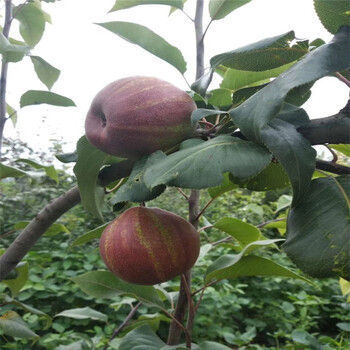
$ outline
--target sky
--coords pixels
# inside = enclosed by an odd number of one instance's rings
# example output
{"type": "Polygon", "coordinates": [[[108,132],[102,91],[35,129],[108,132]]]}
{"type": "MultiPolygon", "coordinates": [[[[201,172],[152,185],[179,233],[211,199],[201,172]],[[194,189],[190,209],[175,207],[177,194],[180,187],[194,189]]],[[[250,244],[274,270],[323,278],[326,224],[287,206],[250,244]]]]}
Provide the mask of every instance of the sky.
{"type": "MultiPolygon", "coordinates": [[[[31,53],[41,57],[61,71],[61,75],[51,91],[71,98],[78,106],[65,108],[45,105],[29,106],[18,111],[19,118],[15,129],[10,122],[5,128],[5,136],[19,137],[36,150],[45,150],[55,140],[62,141],[64,152],[74,151],[76,142],[84,133],[84,120],[92,100],[96,93],[109,83],[120,78],[136,75],[155,76],[186,90],[187,85],[180,73],[170,65],[137,46],[125,41],[120,37],[95,24],[113,21],[125,21],[138,23],[146,26],[180,49],[187,62],[186,78],[191,84],[195,75],[195,44],[193,23],[179,10],[169,16],[169,7],[157,5],[145,5],[126,10],[109,13],[116,0],[93,1],[79,0],[64,0],[49,4],[43,3],[45,9],[51,16],[53,25],[47,24],[43,38],[31,53]]],[[[205,39],[205,65],[209,67],[209,60],[212,56],[270,37],[294,30],[297,38],[313,40],[319,37],[328,42],[333,36],[322,27],[313,8],[313,2],[309,0],[254,0],[222,19],[212,23],[205,39]]],[[[345,104],[349,96],[348,88],[334,78],[325,78],[315,83],[312,96],[307,103],[303,106],[311,118],[319,118],[337,113],[345,104]]],[[[47,90],[45,86],[37,78],[30,60],[27,56],[21,63],[10,64],[8,76],[8,87],[7,91],[8,103],[18,109],[20,96],[29,89],[47,90]]],[[[188,0],[184,9],[192,18],[194,15],[194,0],[188,0]]],[[[204,28],[209,22],[208,10],[205,6],[204,28]]],[[[14,26],[11,36],[20,38],[14,26]]]]}

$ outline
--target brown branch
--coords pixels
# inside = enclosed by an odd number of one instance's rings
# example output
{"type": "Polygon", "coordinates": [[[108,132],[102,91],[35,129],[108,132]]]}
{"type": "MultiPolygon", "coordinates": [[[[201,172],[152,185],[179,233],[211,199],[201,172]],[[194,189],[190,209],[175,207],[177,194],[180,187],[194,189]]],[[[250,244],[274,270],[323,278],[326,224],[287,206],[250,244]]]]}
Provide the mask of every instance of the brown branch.
{"type": "Polygon", "coordinates": [[[349,175],[350,173],[350,168],[346,166],[334,162],[330,162],[322,160],[316,160],[316,169],[321,170],[335,174],[340,175],[349,175]]]}
{"type": "MultiPolygon", "coordinates": [[[[203,18],[204,0],[197,0],[196,5],[196,11],[194,20],[196,40],[196,79],[199,79],[204,73],[204,52],[203,29],[203,18]]],[[[174,312],[174,316],[177,321],[182,324],[186,313],[188,302],[186,290],[191,288],[191,271],[189,271],[183,275],[186,277],[181,279],[179,295],[178,301],[174,312]]],[[[200,191],[198,190],[192,190],[188,200],[189,214],[189,220],[191,224],[198,228],[198,218],[200,191]]],[[[167,345],[177,345],[180,341],[182,330],[177,323],[173,320],[169,328],[167,345]]],[[[192,330],[187,328],[187,332],[191,332],[192,330]]]]}
{"type": "Polygon", "coordinates": [[[350,99],[346,106],[336,114],[328,117],[316,119],[312,119],[308,124],[303,125],[296,130],[302,134],[305,138],[309,140],[312,145],[324,144],[328,143],[329,144],[350,144],[350,99]]]}
{"type": "Polygon", "coordinates": [[[4,280],[11,270],[14,269],[36,242],[57,219],[80,202],[80,194],[77,187],[73,187],[72,189],[60,196],[44,207],[17,237],[10,246],[0,258],[0,280],[4,280]]]}
{"type": "MultiPolygon", "coordinates": [[[[175,345],[179,344],[179,343],[183,329],[179,326],[184,320],[187,308],[187,298],[186,289],[182,279],[181,279],[179,295],[175,310],[173,315],[173,319],[170,325],[169,330],[167,342],[168,345],[175,345]]],[[[187,283],[191,281],[191,271],[184,274],[186,279],[187,283]]]]}

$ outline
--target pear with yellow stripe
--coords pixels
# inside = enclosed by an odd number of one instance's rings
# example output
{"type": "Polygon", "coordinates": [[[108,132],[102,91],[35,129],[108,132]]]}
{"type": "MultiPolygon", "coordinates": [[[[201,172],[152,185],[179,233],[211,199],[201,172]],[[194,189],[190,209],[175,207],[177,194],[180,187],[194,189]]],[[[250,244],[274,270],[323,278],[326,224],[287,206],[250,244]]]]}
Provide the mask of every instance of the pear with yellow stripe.
{"type": "Polygon", "coordinates": [[[157,150],[165,151],[175,146],[182,141],[191,137],[195,127],[191,122],[191,114],[196,109],[196,105],[190,96],[185,92],[169,83],[154,77],[133,76],[114,81],[101,90],[93,100],[85,121],[86,137],[92,145],[106,153],[120,157],[135,158],[150,154],[157,150]]]}
{"type": "Polygon", "coordinates": [[[173,213],[157,208],[148,208],[139,206],[128,209],[106,227],[100,239],[100,253],[104,262],[111,272],[126,282],[144,285],[153,285],[167,281],[188,271],[195,263],[198,257],[200,248],[200,240],[198,232],[188,221],[173,213]]]}

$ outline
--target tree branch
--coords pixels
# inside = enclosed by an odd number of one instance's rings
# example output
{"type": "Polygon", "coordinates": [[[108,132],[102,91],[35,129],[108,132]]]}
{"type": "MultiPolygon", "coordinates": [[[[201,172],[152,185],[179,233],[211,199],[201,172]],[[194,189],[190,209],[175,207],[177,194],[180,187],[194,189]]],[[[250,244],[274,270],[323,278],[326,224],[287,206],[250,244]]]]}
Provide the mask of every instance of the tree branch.
{"type": "MultiPolygon", "coordinates": [[[[6,91],[7,85],[8,63],[6,60],[2,59],[0,78],[0,160],[1,158],[1,153],[3,136],[5,124],[7,120],[6,117],[6,112],[7,108],[6,103],[6,91]]],[[[5,0],[5,14],[4,25],[2,33],[7,40],[8,38],[12,20],[12,0],[5,0]]]]}
{"type": "Polygon", "coordinates": [[[78,187],[73,187],[72,189],[52,201],[52,202],[45,206],[18,236],[10,246],[0,258],[0,281],[6,278],[10,271],[16,267],[16,266],[24,257],[36,242],[57,219],[80,202],[80,196],[78,187]]]}
{"type": "Polygon", "coordinates": [[[335,174],[340,175],[349,175],[350,173],[350,168],[346,166],[334,162],[330,162],[322,160],[316,160],[316,169],[321,170],[335,174]]]}
{"type": "MultiPolygon", "coordinates": [[[[196,80],[200,78],[204,73],[204,52],[203,29],[203,18],[204,0],[197,0],[195,17],[194,22],[195,26],[196,48],[197,49],[196,56],[196,80]]],[[[187,294],[186,290],[191,288],[191,271],[187,271],[181,279],[179,295],[178,301],[174,313],[174,317],[178,322],[182,324],[187,310],[188,302],[187,294]]],[[[197,228],[198,226],[198,219],[200,190],[192,190],[188,200],[189,214],[189,222],[197,228]]],[[[170,345],[177,345],[180,341],[182,330],[177,323],[173,320],[169,328],[167,344],[170,345]]],[[[190,334],[192,330],[190,329],[193,325],[189,323],[187,330],[190,334]]]]}
{"type": "Polygon", "coordinates": [[[309,140],[312,145],[323,144],[327,143],[332,144],[342,144],[340,143],[349,144],[350,142],[350,99],[346,106],[336,114],[328,117],[316,119],[312,119],[308,124],[303,125],[296,130],[302,134],[305,138],[309,140]]]}

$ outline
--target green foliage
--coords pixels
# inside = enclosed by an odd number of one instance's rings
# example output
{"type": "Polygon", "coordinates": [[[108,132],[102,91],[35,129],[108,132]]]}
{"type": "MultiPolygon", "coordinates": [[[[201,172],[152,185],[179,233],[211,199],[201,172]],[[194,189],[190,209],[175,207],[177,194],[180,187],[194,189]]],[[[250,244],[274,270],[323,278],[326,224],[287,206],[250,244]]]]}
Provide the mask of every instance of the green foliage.
{"type": "Polygon", "coordinates": [[[110,22],[108,23],[100,23],[101,26],[116,34],[124,39],[140,46],[154,55],[174,66],[181,74],[185,73],[187,64],[183,57],[183,56],[179,49],[171,45],[161,37],[146,27],[138,24],[125,22],[110,22]]]}
{"type": "Polygon", "coordinates": [[[149,201],[159,196],[165,189],[164,185],[157,186],[151,189],[146,186],[144,182],[144,174],[146,169],[152,164],[151,161],[155,158],[150,159],[146,156],[137,161],[134,166],[132,171],[129,176],[127,180],[117,191],[115,195],[111,198],[110,203],[111,205],[115,205],[119,203],[131,201],[132,202],[144,202],[149,201]]]}
{"type": "Polygon", "coordinates": [[[67,107],[75,106],[75,103],[70,99],[66,97],[52,92],[35,90],[29,90],[22,95],[20,100],[20,104],[21,108],[31,105],[46,104],[52,105],[56,106],[67,107]]]}
{"type": "Polygon", "coordinates": [[[306,198],[302,204],[291,209],[288,218],[288,238],[284,245],[284,249],[297,266],[310,276],[317,277],[329,277],[335,275],[339,275],[350,281],[350,253],[345,242],[349,241],[350,224],[348,219],[349,215],[349,176],[345,176],[321,178],[313,180],[306,198]],[[305,253],[304,247],[314,247],[305,253]],[[326,216],[324,212],[328,212],[331,216],[326,216]]]}
{"type": "Polygon", "coordinates": [[[212,20],[219,20],[225,17],[230,13],[236,9],[244,5],[249,2],[251,1],[249,0],[210,0],[209,3],[209,13],[212,20]]]}
{"type": "Polygon", "coordinates": [[[298,42],[291,47],[289,43],[295,39],[295,33],[291,30],[290,32],[254,43],[235,50],[220,54],[211,58],[210,63],[213,69],[221,65],[233,69],[257,72],[274,69],[295,61],[299,59],[307,53],[307,46],[304,41],[298,42]]]}
{"type": "Polygon", "coordinates": [[[31,59],[38,77],[46,87],[50,90],[55,83],[59,77],[61,71],[51,65],[39,56],[30,56],[31,59]]]}
{"type": "Polygon", "coordinates": [[[0,53],[2,56],[5,62],[17,62],[22,60],[25,54],[29,51],[29,47],[25,45],[11,44],[8,40],[3,34],[1,31],[0,36],[0,53]]]}
{"type": "Polygon", "coordinates": [[[319,18],[323,25],[330,33],[335,34],[339,29],[343,25],[350,25],[350,6],[347,1],[337,0],[314,0],[314,6],[317,14],[319,18]]]}
{"type": "Polygon", "coordinates": [[[114,276],[110,271],[91,271],[83,275],[72,278],[73,281],[79,285],[82,290],[96,298],[109,298],[113,299],[114,296],[122,294],[130,295],[146,303],[160,307],[164,306],[159,298],[155,289],[151,286],[141,286],[127,283],[114,276]]]}
{"type": "Polygon", "coordinates": [[[14,8],[14,12],[15,14],[14,18],[19,21],[20,25],[19,27],[20,33],[26,43],[32,47],[35,47],[37,43],[41,40],[45,29],[45,24],[47,20],[45,14],[41,8],[41,4],[40,1],[35,1],[23,4],[22,4],[14,8]]]}
{"type": "Polygon", "coordinates": [[[186,149],[177,152],[171,155],[167,156],[156,153],[153,155],[158,157],[158,162],[148,168],[145,173],[144,178],[147,185],[152,188],[158,185],[164,184],[172,186],[187,188],[206,188],[220,185],[223,179],[222,174],[229,171],[236,176],[243,178],[250,177],[260,172],[263,168],[267,166],[270,160],[270,154],[263,148],[256,144],[240,140],[230,136],[219,136],[214,139],[186,149]]]}
{"type": "Polygon", "coordinates": [[[136,6],[150,4],[166,5],[174,7],[178,9],[183,9],[184,1],[182,0],[116,0],[116,1],[110,12],[121,10],[129,8],[136,6]]]}
{"type": "Polygon", "coordinates": [[[107,154],[93,147],[88,141],[84,135],[77,143],[77,149],[78,159],[74,168],[74,172],[77,178],[77,180],[81,197],[82,203],[86,210],[102,220],[102,206],[104,198],[104,189],[98,185],[98,175],[100,170],[103,165],[106,165],[118,159],[107,154]]]}

